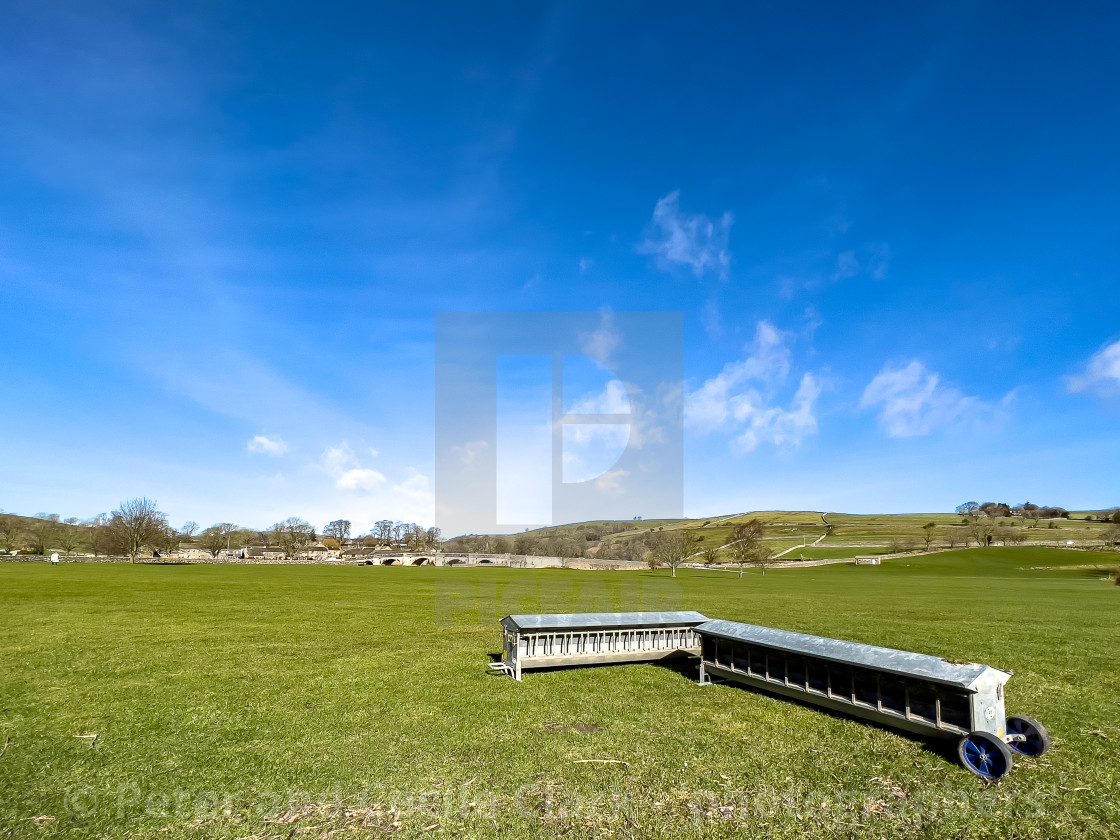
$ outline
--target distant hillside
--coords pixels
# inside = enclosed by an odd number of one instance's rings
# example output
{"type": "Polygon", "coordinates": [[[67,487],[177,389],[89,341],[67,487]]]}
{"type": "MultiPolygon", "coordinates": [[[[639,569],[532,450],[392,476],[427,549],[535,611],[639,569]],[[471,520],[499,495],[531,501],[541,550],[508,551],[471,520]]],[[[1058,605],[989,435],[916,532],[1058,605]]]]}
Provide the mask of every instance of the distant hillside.
{"type": "Polygon", "coordinates": [[[43,554],[55,551],[71,553],[86,545],[89,536],[88,529],[76,518],[64,520],[53,514],[40,517],[29,517],[16,514],[0,513],[0,554],[10,554],[14,552],[27,552],[43,554]]]}
{"type": "Polygon", "coordinates": [[[649,551],[658,535],[666,531],[684,531],[694,553],[716,548],[719,561],[727,559],[725,550],[737,525],[756,518],[765,524],[765,544],[772,555],[781,554],[789,559],[816,559],[937,548],[963,547],[982,544],[1061,544],[1092,545],[1107,540],[1120,525],[1106,521],[1115,510],[1071,511],[1068,518],[1028,519],[1018,516],[961,515],[954,513],[877,514],[868,515],[804,511],[758,511],[696,519],[639,520],[602,520],[547,527],[511,535],[473,535],[449,541],[448,547],[464,551],[571,556],[593,556],[615,559],[640,559],[649,551]]]}

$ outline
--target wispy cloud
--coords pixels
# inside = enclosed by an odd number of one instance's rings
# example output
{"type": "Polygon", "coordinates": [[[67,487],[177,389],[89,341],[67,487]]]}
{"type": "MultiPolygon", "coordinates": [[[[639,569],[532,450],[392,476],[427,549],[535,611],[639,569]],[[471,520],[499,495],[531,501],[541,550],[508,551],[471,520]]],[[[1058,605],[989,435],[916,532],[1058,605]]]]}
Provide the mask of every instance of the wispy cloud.
{"type": "Polygon", "coordinates": [[[777,445],[797,445],[807,436],[819,431],[814,408],[822,389],[820,380],[809,371],[803,374],[788,407],[774,404],[776,393],[788,379],[791,369],[791,353],[786,343],[787,335],[768,322],[762,321],[757,325],[755,340],[746,357],[727,364],[717,376],[709,379],[686,399],[685,418],[687,427],[700,434],[721,431],[732,435],[732,449],[743,452],[753,451],[761,443],[768,442],[777,445]]]}
{"type": "Polygon", "coordinates": [[[621,335],[616,327],[613,314],[609,312],[601,314],[600,326],[595,330],[584,333],[579,336],[580,347],[582,352],[589,357],[605,365],[610,364],[610,357],[621,341],[621,335]]]}
{"type": "Polygon", "coordinates": [[[863,275],[875,280],[882,280],[887,276],[891,255],[890,247],[886,243],[872,242],[863,244],[859,249],[842,252],[837,257],[829,280],[835,282],[863,275]]]}
{"type": "Polygon", "coordinates": [[[604,494],[623,495],[626,490],[626,480],[630,474],[628,470],[615,469],[609,470],[596,478],[595,483],[596,488],[599,492],[604,494]]]}
{"type": "MultiPolygon", "coordinates": [[[[562,431],[564,481],[585,481],[596,476],[602,476],[605,470],[614,465],[631,440],[634,423],[575,423],[564,425],[562,431]]],[[[611,379],[601,391],[587,394],[573,401],[569,411],[573,414],[594,415],[614,414],[631,416],[632,421],[637,419],[631,414],[631,402],[625,386],[620,380],[611,379]]],[[[640,434],[635,446],[640,447],[640,434]]]]}
{"type": "Polygon", "coordinates": [[[349,444],[344,441],[336,447],[327,446],[320,460],[321,466],[333,479],[338,489],[350,491],[374,491],[386,483],[386,477],[376,470],[361,466],[349,444]]]}
{"type": "Polygon", "coordinates": [[[996,419],[1013,397],[1009,393],[1000,403],[990,403],[973,396],[967,396],[958,389],[942,383],[939,373],[927,369],[921,362],[914,360],[904,367],[884,367],[865,388],[860,404],[861,409],[879,409],[879,425],[892,437],[909,437],[926,435],[938,428],[963,422],[990,421],[996,419]]]}
{"type": "Polygon", "coordinates": [[[679,208],[679,191],[675,191],[657,201],[653,214],[651,224],[638,248],[639,253],[651,254],[655,256],[660,267],[668,269],[678,265],[688,266],[696,277],[701,277],[710,272],[714,273],[722,279],[726,278],[731,259],[728,243],[733,216],[727,211],[716,222],[703,214],[689,214],[679,208]]]}
{"type": "Polygon", "coordinates": [[[481,461],[489,449],[489,444],[484,440],[479,440],[466,443],[462,445],[452,447],[451,452],[460,463],[465,466],[472,466],[481,461]]]}
{"type": "Polygon", "coordinates": [[[430,505],[434,502],[428,477],[411,468],[407,471],[412,474],[402,481],[393,485],[392,490],[395,495],[403,497],[414,503],[430,505]]]}
{"type": "Polygon", "coordinates": [[[722,337],[724,333],[724,328],[722,314],[718,301],[713,298],[711,298],[705,302],[701,311],[701,323],[705,331],[709,337],[714,339],[722,337]]]}
{"type": "Polygon", "coordinates": [[[696,391],[690,394],[685,405],[686,423],[693,429],[702,433],[712,431],[726,426],[733,416],[733,404],[741,385],[752,380],[768,382],[783,380],[788,374],[790,367],[790,352],[783,342],[782,333],[769,323],[764,321],[757,325],[754,346],[746,358],[727,364],[718,375],[708,380],[696,391]]]}
{"type": "Polygon", "coordinates": [[[1113,343],[1105,346],[1090,358],[1083,373],[1068,378],[1067,384],[1070,391],[1077,392],[1091,390],[1106,396],[1120,395],[1120,339],[1113,343]]]}
{"type": "Polygon", "coordinates": [[[278,457],[288,452],[288,444],[279,436],[273,437],[262,435],[256,435],[247,443],[247,451],[252,453],[261,454],[278,457]]]}

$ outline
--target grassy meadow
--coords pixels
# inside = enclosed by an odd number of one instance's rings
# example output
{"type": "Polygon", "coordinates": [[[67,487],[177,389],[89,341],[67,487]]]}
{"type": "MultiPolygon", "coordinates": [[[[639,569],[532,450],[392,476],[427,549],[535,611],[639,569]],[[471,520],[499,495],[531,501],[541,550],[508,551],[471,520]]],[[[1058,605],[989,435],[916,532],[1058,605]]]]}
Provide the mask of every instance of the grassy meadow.
{"type": "MultiPolygon", "coordinates": [[[[661,531],[685,531],[694,553],[709,548],[720,548],[732,541],[735,526],[755,517],[765,524],[764,545],[772,555],[791,549],[782,559],[844,559],[863,554],[882,554],[896,548],[917,550],[925,546],[925,526],[933,524],[932,548],[950,550],[948,538],[952,533],[957,546],[964,546],[968,529],[965,518],[953,513],[879,514],[852,514],[803,511],[759,511],[704,519],[664,520],[643,520],[625,524],[631,527],[606,535],[603,544],[608,545],[661,531]],[[803,552],[800,546],[814,544],[820,538],[820,542],[803,552]]],[[[1009,530],[1026,544],[1099,544],[1109,525],[1101,520],[1102,511],[1073,511],[1068,519],[1024,520],[1016,516],[983,521],[1009,530]]],[[[538,536],[579,532],[591,526],[619,524],[603,522],[556,526],[532,532],[538,536]]],[[[723,563],[731,559],[725,549],[718,555],[723,563]]]]}
{"type": "Polygon", "coordinates": [[[0,838],[99,837],[151,838],[442,837],[786,837],[1077,838],[1120,834],[1120,589],[1090,564],[1120,562],[1116,555],[1023,547],[967,550],[884,562],[881,567],[828,566],[734,575],[702,571],[626,573],[440,568],[0,563],[0,838]],[[740,688],[695,685],[695,666],[638,665],[532,672],[519,685],[486,669],[500,645],[496,619],[512,611],[675,609],[977,661],[1016,671],[1007,689],[1009,712],[1036,716],[1052,731],[1055,747],[1039,760],[1017,758],[1015,771],[997,785],[985,785],[957,764],[954,749],[740,688]]]}

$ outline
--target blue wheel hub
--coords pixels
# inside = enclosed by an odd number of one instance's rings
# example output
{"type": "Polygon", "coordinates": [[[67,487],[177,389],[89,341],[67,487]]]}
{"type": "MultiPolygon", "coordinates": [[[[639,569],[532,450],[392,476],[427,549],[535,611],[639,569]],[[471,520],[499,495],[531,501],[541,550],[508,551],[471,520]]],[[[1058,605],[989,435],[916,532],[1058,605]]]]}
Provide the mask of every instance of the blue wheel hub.
{"type": "Polygon", "coordinates": [[[974,734],[965,738],[961,745],[960,753],[964,764],[970,771],[983,778],[992,780],[1000,778],[1008,772],[1011,766],[1005,751],[1000,749],[1001,744],[997,745],[993,738],[974,734]]]}
{"type": "Polygon", "coordinates": [[[1025,739],[1021,741],[1012,741],[1010,745],[1012,749],[1026,756],[1039,756],[1045,751],[1041,733],[1034,727],[1022,719],[1011,718],[1007,722],[1008,734],[1013,735],[1021,735],[1025,739]]]}

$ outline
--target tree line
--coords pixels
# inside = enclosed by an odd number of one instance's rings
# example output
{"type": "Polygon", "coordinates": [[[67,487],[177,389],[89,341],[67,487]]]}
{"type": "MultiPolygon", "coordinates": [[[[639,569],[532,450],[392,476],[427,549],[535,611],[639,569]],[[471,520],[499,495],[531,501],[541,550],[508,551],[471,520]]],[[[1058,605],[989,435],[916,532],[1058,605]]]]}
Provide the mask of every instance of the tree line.
{"type": "MultiPolygon", "coordinates": [[[[967,501],[954,509],[957,514],[966,517],[986,517],[990,519],[1009,518],[1013,517],[1028,520],[1070,519],[1070,512],[1061,507],[1040,506],[1029,502],[1012,506],[1005,503],[967,501]]],[[[1099,521],[1120,524],[1120,507],[1098,514],[1099,521]]],[[[1087,513],[1085,519],[1091,520],[1095,517],[1087,513]]]]}
{"type": "Polygon", "coordinates": [[[615,541],[604,541],[606,536],[634,529],[631,523],[611,522],[560,526],[541,533],[530,532],[514,535],[472,535],[455,538],[444,543],[444,551],[459,553],[485,553],[576,558],[594,557],[600,559],[647,563],[653,569],[667,566],[673,575],[686,561],[710,564],[730,561],[738,567],[741,576],[748,565],[764,571],[771,557],[763,542],[765,527],[761,520],[753,519],[735,526],[726,545],[703,547],[703,536],[694,530],[678,528],[651,527],[648,531],[615,541]]]}
{"type": "Polygon", "coordinates": [[[57,514],[42,513],[27,517],[0,513],[0,553],[18,552],[44,554],[56,549],[68,554],[82,552],[100,556],[126,556],[134,563],[143,552],[169,552],[185,546],[201,548],[216,558],[224,551],[240,550],[249,546],[261,546],[282,552],[287,559],[301,559],[319,542],[332,551],[347,548],[368,549],[382,546],[412,550],[432,550],[440,543],[440,529],[392,520],[379,520],[368,534],[351,537],[352,523],[344,519],[332,520],[319,534],[313,525],[299,517],[290,517],[262,530],[244,527],[225,522],[202,529],[194,520],[175,528],[155,501],[142,497],[123,501],[116,510],[84,520],[74,517],[63,519],[57,514]]]}

